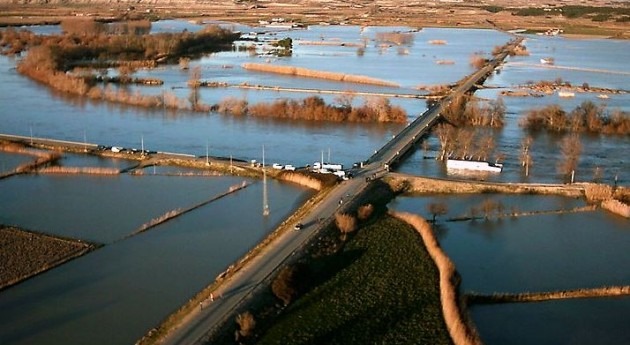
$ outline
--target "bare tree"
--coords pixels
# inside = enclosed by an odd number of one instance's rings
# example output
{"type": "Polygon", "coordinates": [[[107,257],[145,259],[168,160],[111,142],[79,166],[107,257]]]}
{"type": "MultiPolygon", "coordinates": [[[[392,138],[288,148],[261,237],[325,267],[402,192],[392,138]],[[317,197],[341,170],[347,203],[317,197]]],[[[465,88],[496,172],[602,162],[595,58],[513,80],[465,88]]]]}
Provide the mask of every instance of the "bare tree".
{"type": "Polygon", "coordinates": [[[189,100],[191,104],[192,109],[195,110],[199,107],[199,100],[200,96],[199,91],[201,83],[200,81],[201,75],[201,70],[200,66],[195,66],[191,71],[189,80],[188,81],[188,86],[190,87],[190,91],[189,100]]]}
{"type": "Polygon", "coordinates": [[[441,148],[440,160],[446,159],[448,153],[454,146],[453,136],[454,131],[454,127],[447,124],[439,124],[436,129],[436,134],[440,142],[441,148]]]}
{"type": "Polygon", "coordinates": [[[528,176],[529,174],[529,169],[532,162],[531,154],[530,149],[533,142],[533,138],[530,136],[526,136],[521,142],[521,151],[520,156],[521,164],[525,169],[525,175],[528,176]]]}
{"type": "Polygon", "coordinates": [[[578,164],[581,152],[582,147],[579,135],[575,134],[567,136],[561,141],[560,147],[562,155],[562,159],[558,166],[558,171],[566,177],[570,176],[570,182],[573,183],[576,169],[578,164]]]}
{"type": "Polygon", "coordinates": [[[432,216],[432,222],[435,223],[436,221],[436,217],[439,216],[446,214],[448,211],[448,207],[446,203],[442,202],[433,202],[435,203],[430,203],[426,206],[428,211],[432,216]]]}

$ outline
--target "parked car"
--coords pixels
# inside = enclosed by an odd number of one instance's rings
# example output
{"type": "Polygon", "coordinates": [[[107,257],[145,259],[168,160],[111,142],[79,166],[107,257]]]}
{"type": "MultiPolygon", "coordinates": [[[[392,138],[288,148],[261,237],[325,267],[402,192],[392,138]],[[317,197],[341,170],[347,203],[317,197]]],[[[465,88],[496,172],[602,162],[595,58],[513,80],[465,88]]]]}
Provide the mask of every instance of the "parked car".
{"type": "Polygon", "coordinates": [[[282,170],[283,168],[283,166],[281,164],[275,163],[272,166],[273,170],[274,169],[282,170]]]}
{"type": "Polygon", "coordinates": [[[302,229],[303,228],[303,224],[301,223],[297,223],[296,225],[295,223],[294,230],[296,230],[297,231],[302,229]]]}
{"type": "Polygon", "coordinates": [[[284,170],[294,171],[297,169],[292,165],[288,164],[284,166],[284,170]]]}

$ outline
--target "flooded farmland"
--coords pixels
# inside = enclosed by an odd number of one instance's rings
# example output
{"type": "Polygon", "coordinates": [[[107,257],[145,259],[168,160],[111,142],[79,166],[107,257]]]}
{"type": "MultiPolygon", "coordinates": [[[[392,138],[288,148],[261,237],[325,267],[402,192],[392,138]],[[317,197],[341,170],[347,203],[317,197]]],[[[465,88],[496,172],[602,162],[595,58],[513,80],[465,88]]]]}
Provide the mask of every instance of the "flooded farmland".
{"type": "MultiPolygon", "coordinates": [[[[244,180],[236,177],[176,176],[178,168],[147,168],[143,176],[23,175],[0,180],[0,222],[36,231],[102,243],[104,247],[0,293],[0,344],[132,343],[208,283],[279,224],[313,192],[286,183],[269,182],[271,217],[262,217],[262,182],[253,179],[247,188],[137,236],[124,239],[144,223],[171,210],[204,201],[244,180]]],[[[210,155],[260,161],[264,144],[268,162],[305,166],[330,153],[330,160],[348,165],[366,159],[405,126],[401,124],[359,124],[278,120],[146,109],[88,101],[54,92],[16,73],[15,59],[2,56],[0,60],[0,133],[140,148],[205,156],[208,144],[210,155]]],[[[492,48],[509,40],[509,34],[488,30],[386,28],[342,26],[315,26],[305,29],[261,34],[295,40],[292,57],[259,56],[243,51],[220,52],[190,62],[201,67],[202,79],[227,83],[229,87],[201,89],[201,100],[212,105],[230,96],[253,103],[281,98],[302,99],[311,93],[238,88],[240,84],[331,90],[349,94],[355,91],[407,95],[425,95],[418,87],[454,83],[473,71],[468,58],[479,50],[488,57],[492,48]],[[246,62],[268,63],[364,75],[397,83],[400,87],[386,87],[318,80],[247,71],[239,67],[246,62]],[[377,39],[377,32],[408,31],[413,40],[401,46],[383,45],[377,39]],[[354,45],[315,45],[319,42],[367,43],[361,54],[354,45]],[[438,40],[447,42],[441,46],[429,42],[438,40]]],[[[599,211],[564,215],[545,215],[488,222],[449,223],[440,227],[438,236],[463,276],[463,289],[484,292],[538,290],[628,284],[627,270],[629,237],[626,221],[599,211]]],[[[502,69],[485,83],[502,88],[481,90],[475,95],[494,100],[502,89],[515,88],[530,81],[563,79],[575,84],[624,89],[630,82],[627,42],[614,40],[577,40],[529,36],[526,43],[531,56],[510,57],[502,69]],[[556,68],[540,67],[539,58],[554,56],[556,68]]],[[[618,322],[627,308],[627,298],[548,302],[537,304],[476,306],[470,311],[486,344],[513,343],[515,336],[524,343],[538,342],[524,321],[542,313],[550,317],[532,325],[552,343],[576,327],[594,334],[606,333],[606,343],[623,343],[627,338],[618,322]],[[577,315],[590,315],[594,322],[580,323],[577,315]]],[[[526,109],[557,103],[569,111],[586,99],[616,110],[630,111],[629,94],[612,95],[604,101],[595,93],[579,93],[570,99],[561,99],[556,94],[538,98],[503,97],[507,111],[505,128],[491,132],[504,156],[504,172],[483,178],[508,182],[563,182],[557,172],[560,135],[541,133],[535,136],[534,161],[530,176],[525,176],[518,161],[520,143],[526,134],[518,123],[526,109]]],[[[592,181],[596,167],[603,170],[602,181],[627,185],[630,179],[629,136],[582,136],[583,150],[576,174],[578,181],[592,181]]],[[[427,153],[420,147],[396,168],[403,173],[440,177],[449,176],[443,164],[431,158],[440,144],[431,136],[427,153]]],[[[170,91],[186,99],[189,74],[176,66],[163,66],[137,74],[164,79],[163,87],[129,87],[149,95],[170,91]]],[[[562,209],[582,206],[582,201],[564,198],[523,196],[499,198],[505,204],[515,205],[521,210],[562,209]]],[[[124,169],[134,162],[77,155],[64,155],[61,165],[124,169]]],[[[391,102],[407,110],[410,122],[428,108],[425,99],[392,97],[391,102]]],[[[464,214],[484,197],[447,197],[452,215],[464,214]]],[[[394,207],[425,215],[427,202],[404,198],[394,201],[394,207]]],[[[194,29],[189,23],[178,20],[154,24],[154,31],[194,29]]],[[[24,162],[22,156],[0,153],[3,172],[24,162]]],[[[328,102],[337,102],[338,94],[317,94],[328,102]]],[[[352,101],[358,105],[366,99],[357,95],[352,101]]],[[[265,30],[239,26],[244,32],[265,30]]]]}

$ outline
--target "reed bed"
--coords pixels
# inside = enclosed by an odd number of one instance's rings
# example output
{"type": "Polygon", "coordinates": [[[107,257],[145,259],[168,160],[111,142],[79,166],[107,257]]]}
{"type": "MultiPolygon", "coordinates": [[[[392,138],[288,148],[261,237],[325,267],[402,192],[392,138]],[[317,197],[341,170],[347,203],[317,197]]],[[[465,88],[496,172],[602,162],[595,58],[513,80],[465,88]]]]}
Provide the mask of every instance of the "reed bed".
{"type": "Polygon", "coordinates": [[[471,293],[466,295],[466,300],[472,303],[484,303],[488,304],[493,303],[531,302],[554,300],[581,298],[606,297],[615,296],[623,296],[630,295],[630,286],[626,285],[624,286],[613,286],[594,288],[586,288],[571,290],[566,290],[546,292],[532,292],[512,294],[508,293],[495,293],[491,295],[487,295],[471,293]]]}
{"type": "Polygon", "coordinates": [[[442,306],[442,310],[446,325],[452,340],[455,345],[468,344],[483,344],[475,330],[466,323],[464,319],[458,303],[458,286],[455,267],[453,263],[440,247],[438,242],[433,233],[430,225],[426,220],[419,216],[414,214],[403,212],[398,212],[389,210],[389,214],[409,224],[415,228],[421,236],[429,254],[435,263],[439,271],[440,291],[440,297],[442,306]]]}
{"type": "Polygon", "coordinates": [[[606,210],[613,213],[621,216],[626,218],[630,218],[630,205],[624,203],[618,200],[613,199],[609,199],[609,200],[604,201],[601,203],[601,207],[606,210]]]}
{"type": "Polygon", "coordinates": [[[291,182],[316,190],[321,190],[323,186],[322,181],[310,176],[301,173],[295,172],[285,172],[279,175],[279,177],[282,180],[291,182]]]}
{"type": "Polygon", "coordinates": [[[95,167],[70,167],[54,166],[46,167],[38,170],[38,173],[49,174],[82,174],[105,175],[118,175],[121,170],[113,168],[95,167]]]}
{"type": "Polygon", "coordinates": [[[245,63],[241,66],[247,70],[271,73],[290,75],[311,78],[331,80],[342,82],[346,82],[364,84],[395,87],[399,87],[399,85],[395,83],[371,77],[359,75],[352,75],[343,73],[331,72],[316,70],[299,67],[287,66],[283,66],[255,63],[245,63]]]}
{"type": "Polygon", "coordinates": [[[22,173],[27,173],[37,169],[41,166],[51,163],[59,159],[61,155],[57,153],[48,153],[39,157],[33,162],[26,163],[19,166],[15,168],[14,172],[19,174],[22,173]]]}
{"type": "Polygon", "coordinates": [[[592,202],[598,202],[607,200],[612,198],[613,193],[613,189],[611,186],[603,184],[595,184],[589,183],[584,185],[585,195],[587,201],[592,202]]]}
{"type": "Polygon", "coordinates": [[[135,231],[129,235],[124,238],[131,237],[148,230],[156,226],[164,223],[170,220],[199,208],[215,201],[233,193],[237,191],[245,188],[249,186],[248,181],[244,181],[240,184],[230,186],[226,192],[217,195],[208,200],[204,201],[200,203],[184,209],[180,208],[169,211],[162,215],[156,218],[152,219],[148,223],[143,224],[135,231]]]}

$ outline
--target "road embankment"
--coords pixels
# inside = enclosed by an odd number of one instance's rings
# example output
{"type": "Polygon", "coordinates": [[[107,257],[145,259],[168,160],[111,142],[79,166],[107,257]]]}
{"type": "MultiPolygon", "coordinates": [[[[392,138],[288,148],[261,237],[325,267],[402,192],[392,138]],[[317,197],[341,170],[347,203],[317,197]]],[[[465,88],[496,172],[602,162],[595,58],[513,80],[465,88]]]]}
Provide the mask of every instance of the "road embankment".
{"type": "Polygon", "coordinates": [[[528,194],[562,195],[570,197],[580,197],[584,196],[584,186],[580,184],[537,184],[515,183],[482,182],[472,181],[454,180],[431,178],[395,173],[390,173],[385,181],[392,186],[396,186],[405,185],[407,193],[418,194],[453,193],[464,194],[487,193],[528,194]]]}

